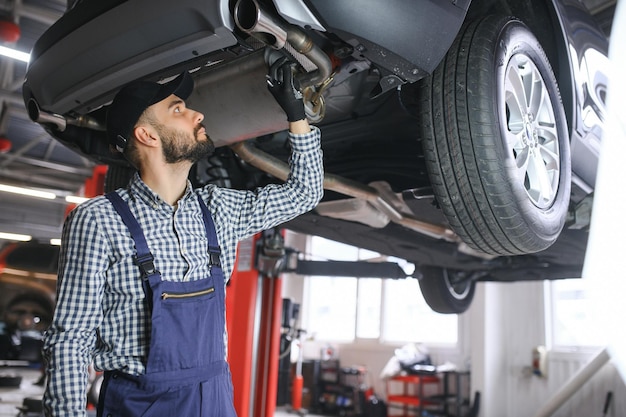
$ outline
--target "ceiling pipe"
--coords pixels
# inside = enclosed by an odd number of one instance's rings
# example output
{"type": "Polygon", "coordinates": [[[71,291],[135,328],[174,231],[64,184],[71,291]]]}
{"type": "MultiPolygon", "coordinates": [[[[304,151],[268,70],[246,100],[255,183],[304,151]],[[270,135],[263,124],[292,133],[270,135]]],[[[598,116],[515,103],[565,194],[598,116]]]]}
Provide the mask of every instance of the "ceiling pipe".
{"type": "MultiPolygon", "coordinates": [[[[17,181],[25,185],[33,186],[34,183],[41,187],[58,189],[73,193],[80,189],[84,184],[84,179],[80,177],[80,181],[68,181],[58,177],[42,173],[40,174],[32,172],[32,169],[24,170],[17,170],[13,168],[0,168],[0,178],[8,178],[17,181]]],[[[63,204],[68,204],[64,201],[63,199],[63,204]]]]}
{"type": "Polygon", "coordinates": [[[43,141],[50,138],[47,133],[43,133],[31,140],[20,148],[14,152],[4,158],[4,160],[0,163],[0,167],[4,168],[17,158],[22,156],[31,149],[38,145],[43,141]]]}
{"type": "Polygon", "coordinates": [[[15,93],[11,91],[7,91],[6,89],[0,89],[0,101],[3,101],[7,103],[14,104],[20,107],[25,111],[24,100],[21,94],[15,93]]]}
{"type": "MultiPolygon", "coordinates": [[[[55,171],[73,174],[83,177],[89,177],[93,175],[93,162],[91,166],[80,167],[67,165],[55,162],[41,160],[23,156],[18,156],[13,159],[13,162],[17,162],[26,164],[30,166],[37,166],[43,168],[50,169],[55,171]]],[[[5,156],[6,159],[10,156],[5,156]]],[[[0,156],[0,161],[2,158],[0,156]]]]}
{"type": "Polygon", "coordinates": [[[50,26],[52,25],[63,16],[63,12],[57,12],[53,10],[35,6],[20,4],[16,4],[13,10],[13,14],[18,17],[22,17],[37,21],[44,24],[50,26]]]}
{"type": "Polygon", "coordinates": [[[0,105],[0,135],[4,135],[6,134],[9,118],[9,109],[7,105],[7,104],[2,102],[0,105]]]}

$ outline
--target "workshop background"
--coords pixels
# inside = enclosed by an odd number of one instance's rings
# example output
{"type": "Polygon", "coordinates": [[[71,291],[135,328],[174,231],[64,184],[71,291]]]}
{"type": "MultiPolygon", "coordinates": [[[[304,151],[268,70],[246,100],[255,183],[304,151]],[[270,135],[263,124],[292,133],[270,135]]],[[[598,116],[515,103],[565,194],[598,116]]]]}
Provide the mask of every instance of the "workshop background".
{"type": "MultiPolygon", "coordinates": [[[[512,416],[527,417],[535,416],[542,406],[590,361],[599,360],[602,365],[600,371],[588,379],[584,385],[552,415],[559,417],[601,415],[609,392],[612,398],[608,416],[626,416],[626,386],[614,364],[607,360],[603,348],[596,346],[553,346],[555,303],[559,293],[553,282],[535,282],[479,283],[474,301],[466,313],[458,316],[458,340],[451,344],[429,344],[427,348],[433,363],[439,365],[451,363],[460,371],[471,369],[471,385],[470,398],[477,391],[481,392],[480,411],[482,417],[512,416]],[[544,376],[532,374],[533,354],[537,347],[552,346],[546,358],[544,376]]],[[[379,376],[400,345],[385,345],[362,340],[351,343],[331,343],[340,362],[346,366],[366,364],[370,380],[376,393],[385,394],[387,384],[379,376]]],[[[286,276],[283,283],[283,295],[297,302],[302,302],[305,328],[307,320],[307,288],[316,277],[286,276]]],[[[328,345],[328,341],[307,341],[304,346],[305,356],[318,358],[328,345]]],[[[286,245],[304,250],[311,247],[310,237],[296,234],[287,234],[286,245]]],[[[606,330],[601,323],[593,323],[600,334],[606,330]]],[[[422,323],[406,323],[406,327],[425,325],[422,323]]],[[[573,295],[567,289],[563,294],[567,297],[573,295]]],[[[585,312],[584,307],[578,313],[585,312]]]]}
{"type": "MultiPolygon", "coordinates": [[[[471,399],[477,390],[481,393],[481,413],[482,417],[511,416],[533,416],[538,409],[588,362],[600,354],[597,348],[574,348],[552,349],[547,356],[544,375],[533,374],[533,355],[539,347],[551,346],[555,287],[560,284],[540,282],[520,282],[516,283],[479,283],[473,304],[467,312],[458,316],[458,336],[453,343],[427,345],[428,351],[433,364],[454,364],[460,371],[471,370],[471,399]]],[[[21,95],[21,87],[27,64],[19,59],[0,57],[0,185],[18,185],[53,192],[52,198],[43,200],[12,193],[0,192],[0,232],[32,236],[32,240],[47,241],[60,238],[62,223],[70,204],[65,198],[83,194],[85,185],[92,177],[96,182],[102,174],[95,164],[55,141],[38,125],[28,118],[21,95]]],[[[378,396],[385,397],[386,388],[385,381],[379,377],[401,344],[392,345],[362,340],[347,342],[314,339],[309,334],[302,345],[303,357],[312,360],[327,354],[338,360],[342,366],[367,368],[367,383],[378,396]]],[[[66,0],[2,0],[0,4],[0,13],[6,17],[0,28],[0,44],[25,52],[29,51],[37,38],[62,15],[66,7],[66,0]]],[[[554,416],[585,416],[602,415],[608,392],[613,393],[609,416],[626,416],[626,388],[614,365],[607,362],[554,416]]],[[[285,274],[282,297],[302,306],[298,326],[306,330],[310,316],[307,304],[311,282],[320,278],[285,274]]],[[[588,6],[605,30],[609,30],[616,1],[604,0],[585,0],[588,6]]],[[[310,254],[311,237],[287,232],[285,245],[310,254]]],[[[0,248],[9,241],[0,239],[0,248]]]]}

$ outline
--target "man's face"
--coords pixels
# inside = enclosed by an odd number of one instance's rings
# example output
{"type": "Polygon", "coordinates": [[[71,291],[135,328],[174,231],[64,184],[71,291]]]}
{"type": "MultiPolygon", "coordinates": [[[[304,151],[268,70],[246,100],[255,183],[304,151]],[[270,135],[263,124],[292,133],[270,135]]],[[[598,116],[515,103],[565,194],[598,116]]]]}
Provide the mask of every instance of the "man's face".
{"type": "Polygon", "coordinates": [[[193,163],[211,155],[215,149],[213,141],[209,138],[204,127],[201,123],[204,116],[200,113],[186,107],[184,101],[173,95],[154,106],[154,111],[156,118],[156,122],[153,126],[161,138],[163,155],[166,162],[172,164],[185,161],[193,163]]]}

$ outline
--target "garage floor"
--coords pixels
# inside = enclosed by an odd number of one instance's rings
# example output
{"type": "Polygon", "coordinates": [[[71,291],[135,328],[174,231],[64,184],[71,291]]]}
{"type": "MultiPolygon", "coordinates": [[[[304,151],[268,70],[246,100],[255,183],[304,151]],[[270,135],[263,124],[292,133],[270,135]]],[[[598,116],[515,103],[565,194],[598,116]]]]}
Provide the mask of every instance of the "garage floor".
{"type": "Polygon", "coordinates": [[[298,416],[317,417],[324,417],[316,414],[299,414],[294,412],[288,407],[278,407],[275,412],[274,417],[294,417],[298,416]]]}
{"type": "MultiPolygon", "coordinates": [[[[17,416],[19,412],[19,408],[23,406],[23,401],[25,397],[40,398],[43,394],[43,387],[35,384],[41,375],[40,370],[29,368],[10,368],[0,366],[0,376],[4,377],[15,376],[21,376],[22,380],[19,387],[4,387],[0,386],[0,417],[13,417],[17,416]]],[[[323,417],[315,414],[299,414],[291,411],[290,407],[285,406],[277,408],[274,417],[296,417],[300,416],[315,417],[323,417]]],[[[95,415],[95,412],[88,415],[95,415]]]]}
{"type": "Polygon", "coordinates": [[[9,378],[22,377],[20,387],[10,386],[0,386],[0,417],[15,417],[19,412],[18,408],[22,407],[24,398],[30,397],[39,398],[43,395],[43,387],[35,384],[42,374],[39,370],[30,368],[6,368],[2,367],[0,370],[0,375],[3,381],[8,381],[9,378]]]}

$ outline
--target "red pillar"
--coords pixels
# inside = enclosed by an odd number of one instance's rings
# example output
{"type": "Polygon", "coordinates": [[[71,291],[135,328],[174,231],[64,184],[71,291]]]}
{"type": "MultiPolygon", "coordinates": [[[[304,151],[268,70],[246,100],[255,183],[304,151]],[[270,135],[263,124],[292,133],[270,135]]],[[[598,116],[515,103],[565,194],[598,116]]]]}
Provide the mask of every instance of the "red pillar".
{"type": "MultiPolygon", "coordinates": [[[[92,177],[86,179],[83,189],[82,195],[85,197],[90,198],[105,194],[104,193],[104,189],[105,177],[108,170],[108,165],[96,165],[93,169],[92,177]]],[[[65,218],[76,206],[77,204],[71,203],[66,206],[65,213],[65,218]]]]}
{"type": "Polygon", "coordinates": [[[254,268],[255,248],[257,237],[240,242],[234,270],[226,292],[226,319],[228,335],[228,361],[230,365],[234,389],[234,404],[238,417],[250,417],[250,406],[253,398],[251,394],[253,373],[253,345],[255,310],[258,288],[258,271],[254,268]]]}
{"type": "Polygon", "coordinates": [[[105,177],[108,170],[108,165],[98,165],[93,168],[93,176],[85,180],[84,192],[84,196],[89,198],[105,194],[104,193],[104,189],[105,177]]]}
{"type": "Polygon", "coordinates": [[[262,304],[260,337],[258,355],[256,397],[254,413],[254,417],[274,416],[276,406],[278,379],[278,359],[280,352],[280,333],[282,302],[282,280],[278,278],[263,277],[262,293],[262,304]]]}
{"type": "Polygon", "coordinates": [[[239,243],[236,266],[227,289],[226,303],[227,325],[229,336],[229,353],[228,358],[233,379],[235,408],[239,417],[262,417],[271,416],[275,413],[278,383],[278,358],[279,354],[282,306],[282,282],[280,278],[260,277],[259,271],[255,268],[256,244],[261,235],[259,234],[252,239],[239,243]],[[256,311],[260,311],[260,317],[255,316],[256,311]],[[259,327],[255,328],[255,322],[259,327]],[[256,333],[258,339],[254,339],[256,333]]]}

